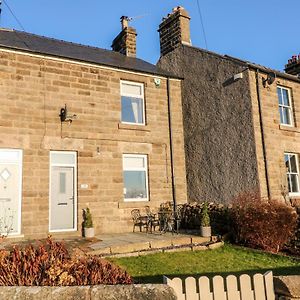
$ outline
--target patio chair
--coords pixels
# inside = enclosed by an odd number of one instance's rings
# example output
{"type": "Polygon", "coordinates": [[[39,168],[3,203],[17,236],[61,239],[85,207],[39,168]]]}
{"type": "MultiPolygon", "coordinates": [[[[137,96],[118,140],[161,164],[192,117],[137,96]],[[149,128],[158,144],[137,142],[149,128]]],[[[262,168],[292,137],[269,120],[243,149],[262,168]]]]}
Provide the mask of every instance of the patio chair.
{"type": "Polygon", "coordinates": [[[139,209],[134,209],[131,211],[131,215],[133,220],[133,232],[135,232],[135,228],[136,226],[140,228],[140,232],[142,232],[142,228],[145,227],[147,232],[148,230],[148,224],[149,226],[148,216],[141,216],[140,211],[139,209]]]}
{"type": "Polygon", "coordinates": [[[157,225],[159,228],[160,224],[160,220],[157,218],[155,213],[151,212],[151,210],[149,206],[145,206],[145,210],[148,217],[149,222],[150,232],[152,232],[152,228],[154,228],[154,232],[157,225]]]}

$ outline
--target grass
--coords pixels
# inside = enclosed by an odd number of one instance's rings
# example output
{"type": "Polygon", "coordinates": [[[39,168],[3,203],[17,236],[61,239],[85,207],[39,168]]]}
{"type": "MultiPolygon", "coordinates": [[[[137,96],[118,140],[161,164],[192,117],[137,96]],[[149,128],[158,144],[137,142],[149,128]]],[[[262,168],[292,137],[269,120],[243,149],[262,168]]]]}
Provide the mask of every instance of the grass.
{"type": "Polygon", "coordinates": [[[162,275],[185,277],[189,275],[203,275],[212,276],[218,274],[222,275],[248,273],[248,274],[259,273],[263,273],[268,270],[273,270],[274,275],[300,275],[300,261],[289,257],[271,254],[259,251],[227,244],[217,250],[177,252],[173,253],[162,253],[145,256],[113,259],[110,260],[123,268],[139,283],[162,283],[162,275]]]}

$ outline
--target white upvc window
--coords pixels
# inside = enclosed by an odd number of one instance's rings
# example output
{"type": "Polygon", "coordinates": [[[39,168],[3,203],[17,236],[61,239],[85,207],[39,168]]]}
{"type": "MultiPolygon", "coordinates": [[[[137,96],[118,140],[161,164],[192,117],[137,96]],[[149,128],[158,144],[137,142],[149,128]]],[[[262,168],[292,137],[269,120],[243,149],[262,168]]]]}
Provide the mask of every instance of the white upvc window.
{"type": "Polygon", "coordinates": [[[279,107],[280,119],[280,124],[290,126],[294,126],[293,118],[293,114],[291,97],[291,93],[290,89],[281,86],[277,86],[277,91],[279,107]]]}
{"type": "Polygon", "coordinates": [[[292,153],[285,153],[284,156],[285,160],[286,172],[287,176],[288,186],[289,195],[293,196],[294,195],[298,195],[300,194],[299,183],[299,163],[298,154],[292,153]]]}
{"type": "Polygon", "coordinates": [[[139,83],[127,81],[121,81],[121,122],[126,124],[145,125],[145,115],[144,94],[144,83],[139,83]]]}
{"type": "Polygon", "coordinates": [[[124,185],[123,187],[124,201],[149,201],[148,192],[148,172],[147,155],[129,154],[123,154],[123,179],[124,185]]]}

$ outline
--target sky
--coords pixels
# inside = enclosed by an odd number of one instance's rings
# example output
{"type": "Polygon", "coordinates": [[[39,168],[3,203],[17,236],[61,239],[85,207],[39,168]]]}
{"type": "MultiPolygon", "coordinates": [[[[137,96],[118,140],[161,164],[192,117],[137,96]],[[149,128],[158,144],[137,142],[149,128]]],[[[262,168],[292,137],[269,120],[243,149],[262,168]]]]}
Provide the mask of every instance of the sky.
{"type": "MultiPolygon", "coordinates": [[[[40,35],[93,46],[109,49],[112,41],[121,29],[120,16],[138,17],[131,22],[131,26],[135,27],[138,33],[137,42],[137,56],[145,60],[155,64],[159,57],[159,38],[157,30],[162,18],[172,11],[173,7],[181,5],[188,11],[191,17],[191,38],[193,46],[206,48],[204,36],[197,4],[197,0],[112,0],[108,1],[100,0],[2,0],[2,11],[0,19],[1,27],[23,30],[13,17],[5,3],[7,3],[26,31],[40,35]]],[[[300,0],[199,0],[207,43],[207,49],[216,53],[229,55],[263,65],[278,70],[283,70],[288,59],[293,55],[300,53],[300,20],[299,16],[300,6],[300,0]]]]}

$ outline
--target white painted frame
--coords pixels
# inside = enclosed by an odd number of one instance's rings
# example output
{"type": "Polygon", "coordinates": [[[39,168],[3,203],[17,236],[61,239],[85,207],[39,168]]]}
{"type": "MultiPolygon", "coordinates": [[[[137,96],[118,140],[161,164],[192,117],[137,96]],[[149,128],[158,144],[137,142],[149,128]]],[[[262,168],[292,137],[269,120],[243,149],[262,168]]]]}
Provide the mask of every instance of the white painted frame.
{"type": "Polygon", "coordinates": [[[18,211],[18,228],[17,232],[11,233],[9,233],[9,236],[13,237],[14,236],[20,236],[21,234],[22,211],[22,200],[23,184],[22,186],[23,180],[23,151],[24,150],[20,149],[2,148],[1,147],[0,152],[17,152],[18,154],[19,159],[18,160],[8,161],[3,160],[3,162],[0,158],[0,163],[11,164],[15,164],[17,163],[19,167],[19,188],[20,186],[19,192],[18,211]]]}
{"type": "Polygon", "coordinates": [[[299,171],[299,157],[297,153],[285,152],[284,155],[295,156],[296,166],[297,169],[297,173],[293,172],[288,172],[287,170],[286,175],[286,176],[290,175],[288,174],[297,175],[298,179],[298,189],[299,191],[297,192],[289,192],[289,196],[300,196],[300,179],[299,176],[300,176],[299,171]]]}
{"type": "Polygon", "coordinates": [[[122,124],[128,124],[132,125],[145,126],[146,122],[145,117],[145,106],[144,87],[144,83],[142,83],[131,81],[121,80],[120,83],[121,104],[121,117],[120,119],[122,124]],[[126,122],[122,121],[122,96],[128,97],[137,98],[141,99],[143,105],[143,109],[142,113],[143,117],[143,121],[142,123],[126,122]],[[141,95],[132,94],[128,93],[125,93],[123,89],[123,84],[133,85],[138,86],[141,88],[141,95]]]}
{"type": "Polygon", "coordinates": [[[49,232],[72,232],[77,231],[77,204],[78,200],[77,191],[77,152],[73,151],[50,151],[49,158],[50,163],[49,166],[49,196],[49,232]],[[52,230],[51,229],[51,187],[52,171],[52,167],[73,167],[74,169],[74,177],[73,175],[74,181],[74,228],[70,229],[52,230]],[[70,164],[66,163],[67,164],[59,163],[53,163],[52,160],[52,154],[56,154],[54,153],[74,155],[74,164],[70,164]]]}
{"type": "MultiPolygon", "coordinates": [[[[148,177],[148,156],[145,154],[123,154],[122,161],[123,168],[123,172],[126,171],[145,171],[146,175],[145,177],[146,183],[146,190],[147,198],[126,198],[124,197],[124,193],[123,191],[123,196],[124,202],[148,202],[149,200],[149,196],[148,177]],[[145,167],[143,168],[136,168],[138,167],[132,168],[128,168],[124,169],[124,158],[143,158],[145,167]]],[[[124,183],[124,177],[123,180],[123,188],[125,188],[124,183]]]]}
{"type": "Polygon", "coordinates": [[[282,95],[282,90],[285,90],[287,91],[288,97],[289,105],[280,104],[278,98],[279,112],[279,118],[280,116],[280,112],[281,108],[284,108],[288,110],[290,119],[291,120],[291,124],[283,123],[282,124],[280,119],[280,124],[284,126],[294,127],[293,109],[292,104],[291,89],[278,85],[277,88],[277,96],[278,94],[278,89],[280,89],[281,91],[281,97],[282,95]]]}

